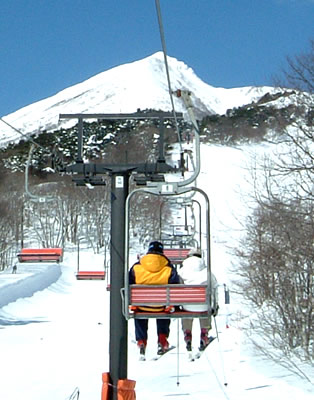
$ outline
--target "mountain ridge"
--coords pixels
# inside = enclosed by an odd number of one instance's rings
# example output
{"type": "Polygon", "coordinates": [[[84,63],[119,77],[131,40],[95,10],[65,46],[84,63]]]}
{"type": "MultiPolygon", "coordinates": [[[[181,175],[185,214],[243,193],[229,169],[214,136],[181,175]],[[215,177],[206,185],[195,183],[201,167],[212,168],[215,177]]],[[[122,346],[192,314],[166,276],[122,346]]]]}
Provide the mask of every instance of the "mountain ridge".
{"type": "MultiPolygon", "coordinates": [[[[152,109],[166,111],[171,111],[171,104],[167,82],[163,54],[162,52],[158,52],[146,58],[112,68],[91,77],[77,84],[64,89],[54,95],[24,107],[4,117],[5,121],[9,123],[26,135],[31,135],[43,131],[51,131],[62,127],[66,128],[72,126],[77,122],[73,120],[59,122],[59,114],[64,113],[132,113],[140,109],[152,109]]],[[[229,109],[256,101],[267,93],[275,90],[271,87],[248,87],[227,89],[223,88],[216,88],[202,81],[189,66],[173,57],[167,57],[172,90],[182,89],[191,91],[193,104],[196,110],[196,115],[200,118],[206,115],[217,114],[223,114],[229,109]]],[[[4,145],[20,140],[20,134],[2,123],[0,133],[0,144],[4,145]]],[[[175,110],[182,113],[186,111],[181,100],[174,98],[175,110]]]]}

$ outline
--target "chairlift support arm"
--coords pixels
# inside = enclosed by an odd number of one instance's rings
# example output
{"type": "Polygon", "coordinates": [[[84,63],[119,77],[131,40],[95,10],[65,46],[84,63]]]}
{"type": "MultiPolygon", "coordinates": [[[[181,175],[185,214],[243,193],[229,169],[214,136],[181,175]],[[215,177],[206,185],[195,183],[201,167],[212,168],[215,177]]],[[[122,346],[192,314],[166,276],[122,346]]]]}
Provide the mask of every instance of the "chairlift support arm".
{"type": "MultiPolygon", "coordinates": [[[[93,177],[98,174],[104,174],[119,171],[125,171],[148,175],[156,175],[174,172],[178,172],[178,168],[170,166],[165,162],[164,151],[164,136],[163,132],[165,119],[173,119],[174,117],[173,113],[163,112],[149,112],[145,113],[141,112],[135,112],[137,113],[123,114],[60,114],[58,119],[78,119],[78,151],[75,164],[70,165],[63,168],[62,172],[81,174],[85,177],[93,177]],[[87,119],[108,120],[119,120],[123,119],[127,120],[138,119],[158,119],[160,122],[160,130],[159,153],[158,158],[156,163],[146,163],[121,165],[113,164],[105,164],[101,163],[97,164],[83,162],[83,120],[87,119]]],[[[182,113],[176,113],[176,117],[182,118],[182,113]]],[[[101,184],[99,181],[95,184],[101,184]]],[[[93,180],[91,180],[91,184],[93,184],[93,180]]]]}

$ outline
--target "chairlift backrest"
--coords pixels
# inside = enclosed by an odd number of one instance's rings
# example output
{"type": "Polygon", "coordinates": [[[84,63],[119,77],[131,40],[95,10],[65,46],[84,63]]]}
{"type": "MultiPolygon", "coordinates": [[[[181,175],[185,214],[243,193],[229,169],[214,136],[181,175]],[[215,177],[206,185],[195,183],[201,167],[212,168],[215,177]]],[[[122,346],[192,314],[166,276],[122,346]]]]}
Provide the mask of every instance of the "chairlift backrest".
{"type": "MultiPolygon", "coordinates": [[[[161,319],[174,318],[207,318],[211,315],[210,296],[210,289],[208,285],[195,285],[173,284],[166,285],[130,285],[129,290],[129,297],[128,301],[129,305],[128,309],[124,310],[125,319],[136,318],[157,318],[161,319]],[[197,311],[193,312],[183,310],[177,306],[188,306],[194,305],[201,306],[206,305],[207,309],[204,311],[197,311]],[[141,306],[165,306],[164,312],[147,312],[141,310],[141,306]]],[[[122,297],[124,296],[124,292],[122,289],[122,297]]]]}
{"type": "Polygon", "coordinates": [[[190,250],[191,249],[181,248],[165,248],[164,250],[164,254],[172,263],[176,265],[178,264],[182,264],[183,260],[187,257],[190,250]]]}
{"type": "Polygon", "coordinates": [[[19,262],[54,262],[58,262],[62,261],[63,257],[63,249],[61,248],[42,248],[38,249],[30,248],[23,248],[20,253],[17,254],[17,255],[19,262]]]}

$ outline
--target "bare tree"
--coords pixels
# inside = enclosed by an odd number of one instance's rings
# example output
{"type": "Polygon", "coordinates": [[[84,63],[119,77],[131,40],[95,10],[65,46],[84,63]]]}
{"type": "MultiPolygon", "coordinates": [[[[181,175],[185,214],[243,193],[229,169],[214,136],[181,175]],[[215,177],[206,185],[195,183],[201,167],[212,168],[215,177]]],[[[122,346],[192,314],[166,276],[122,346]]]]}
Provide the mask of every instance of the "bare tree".
{"type": "Polygon", "coordinates": [[[16,261],[15,258],[21,244],[23,236],[23,192],[21,189],[21,176],[17,173],[8,174],[4,169],[1,174],[0,191],[0,265],[0,269],[5,269],[11,266],[16,261]]]}
{"type": "MultiPolygon", "coordinates": [[[[302,356],[310,361],[313,357],[313,334],[314,328],[313,309],[314,249],[313,245],[314,231],[314,205],[310,202],[288,201],[274,201],[260,202],[254,214],[250,217],[246,239],[242,244],[242,250],[237,252],[241,259],[241,279],[239,284],[246,298],[257,307],[262,310],[273,311],[267,314],[268,326],[270,322],[269,315],[276,321],[275,325],[266,333],[271,341],[281,342],[281,347],[285,348],[302,350],[302,356]]],[[[260,315],[264,325],[265,312],[260,315]]]]}
{"type": "Polygon", "coordinates": [[[288,66],[285,77],[290,84],[307,92],[299,91],[295,95],[297,113],[293,119],[293,123],[284,130],[284,140],[277,144],[277,150],[261,167],[263,173],[260,184],[255,190],[255,208],[247,221],[247,233],[237,252],[240,260],[239,286],[244,296],[254,308],[255,314],[251,328],[257,336],[252,335],[258,348],[265,354],[265,343],[276,352],[268,352],[268,354],[276,354],[277,360],[284,355],[283,362],[301,376],[308,379],[301,367],[293,360],[293,356],[313,364],[314,340],[314,321],[313,314],[314,280],[313,270],[314,264],[314,162],[313,99],[314,75],[313,41],[311,41],[311,52],[292,59],[288,57],[288,66]],[[263,338],[257,339],[260,334],[263,338]]]}
{"type": "Polygon", "coordinates": [[[314,89],[314,40],[310,40],[309,47],[308,51],[294,57],[288,56],[286,59],[286,67],[283,68],[282,75],[284,79],[276,77],[274,80],[277,85],[285,87],[286,86],[302,91],[313,93],[314,89]]]}

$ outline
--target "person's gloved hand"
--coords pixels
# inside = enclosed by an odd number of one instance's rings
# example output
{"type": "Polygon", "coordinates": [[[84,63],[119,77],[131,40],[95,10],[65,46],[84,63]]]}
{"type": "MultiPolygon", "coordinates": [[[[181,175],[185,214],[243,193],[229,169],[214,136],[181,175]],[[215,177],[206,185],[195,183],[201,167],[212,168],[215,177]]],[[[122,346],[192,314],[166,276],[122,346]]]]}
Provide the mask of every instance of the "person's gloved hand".
{"type": "Polygon", "coordinates": [[[212,314],[214,317],[218,315],[219,305],[217,305],[216,308],[212,308],[212,314]]]}

